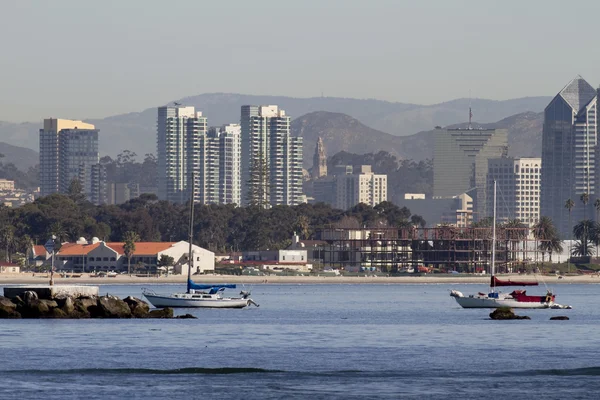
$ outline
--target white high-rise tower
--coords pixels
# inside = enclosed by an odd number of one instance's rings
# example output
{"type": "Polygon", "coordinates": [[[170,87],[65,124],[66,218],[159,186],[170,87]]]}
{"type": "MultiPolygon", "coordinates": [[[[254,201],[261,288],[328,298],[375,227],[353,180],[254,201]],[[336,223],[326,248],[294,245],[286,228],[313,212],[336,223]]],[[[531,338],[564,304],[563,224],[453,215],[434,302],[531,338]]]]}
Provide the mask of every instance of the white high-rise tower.
{"type": "Polygon", "coordinates": [[[287,205],[296,205],[302,202],[302,137],[292,137],[290,130],[290,117],[276,105],[262,106],[252,106],[248,105],[241,108],[242,160],[242,188],[244,204],[250,204],[262,206],[287,205]]]}
{"type": "MultiPolygon", "coordinates": [[[[200,141],[202,136],[206,135],[207,129],[207,119],[199,112],[192,106],[177,106],[158,107],[157,134],[158,192],[159,199],[180,203],[184,203],[189,200],[190,180],[193,172],[199,172],[201,157],[200,141]]],[[[197,184],[194,198],[199,201],[199,190],[197,184]]],[[[196,174],[196,182],[199,178],[196,174]]]]}

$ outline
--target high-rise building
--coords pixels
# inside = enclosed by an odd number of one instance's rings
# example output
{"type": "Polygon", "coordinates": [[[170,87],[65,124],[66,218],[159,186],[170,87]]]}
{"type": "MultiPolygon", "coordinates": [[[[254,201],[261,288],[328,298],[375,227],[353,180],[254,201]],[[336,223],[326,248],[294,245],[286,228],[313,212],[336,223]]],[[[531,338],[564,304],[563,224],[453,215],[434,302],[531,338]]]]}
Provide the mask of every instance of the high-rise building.
{"type": "Polygon", "coordinates": [[[241,129],[239,124],[230,124],[217,128],[213,127],[209,129],[207,134],[200,137],[200,149],[199,188],[200,201],[204,204],[241,204],[241,129]]]}
{"type": "Polygon", "coordinates": [[[597,142],[597,91],[587,82],[579,76],[570,82],[557,94],[545,109],[542,142],[541,207],[541,215],[550,217],[564,238],[571,237],[569,221],[578,221],[593,215],[592,201],[585,207],[579,200],[582,194],[586,193],[591,197],[596,196],[596,156],[595,149],[597,142]],[[565,204],[570,198],[575,203],[570,216],[565,204]]]}
{"type": "Polygon", "coordinates": [[[488,159],[506,157],[508,148],[508,134],[506,129],[440,129],[436,130],[436,136],[434,152],[434,176],[433,197],[452,197],[475,190],[474,201],[475,219],[479,220],[489,215],[492,211],[486,209],[487,190],[486,183],[488,168],[488,159]]]}
{"type": "Polygon", "coordinates": [[[493,184],[496,180],[497,200],[497,220],[505,222],[516,219],[531,227],[540,219],[540,192],[541,158],[512,158],[508,157],[488,160],[487,194],[488,210],[493,210],[493,184]]]}
{"type": "Polygon", "coordinates": [[[254,106],[249,105],[241,107],[242,159],[242,191],[244,196],[243,203],[262,206],[287,205],[295,205],[303,202],[302,187],[303,180],[302,165],[302,137],[292,137],[290,130],[290,117],[276,105],[264,106],[254,106]]]}
{"type": "Polygon", "coordinates": [[[312,178],[314,180],[321,178],[319,177],[327,176],[327,156],[322,137],[319,137],[315,148],[315,152],[313,157],[312,178]]]}
{"type": "MultiPolygon", "coordinates": [[[[181,106],[158,107],[157,135],[158,198],[162,200],[166,200],[178,203],[184,203],[190,199],[191,180],[192,172],[199,172],[201,157],[200,141],[202,136],[206,135],[207,129],[207,119],[192,106],[181,106]]],[[[196,183],[194,196],[195,201],[199,201],[199,189],[196,183]]],[[[198,183],[199,176],[195,176],[196,182],[198,183]]]]}
{"type": "Polygon", "coordinates": [[[72,180],[78,179],[88,199],[91,199],[92,191],[92,167],[99,162],[98,145],[98,131],[93,125],[80,121],[60,119],[44,119],[44,128],[40,130],[40,191],[42,196],[59,192],[66,193],[72,180]]]}
{"type": "Polygon", "coordinates": [[[99,205],[104,204],[108,204],[107,191],[107,176],[106,167],[98,162],[91,167],[91,188],[90,201],[94,204],[99,205]]]}
{"type": "Polygon", "coordinates": [[[359,170],[352,174],[341,174],[336,177],[336,202],[335,207],[344,210],[346,210],[360,203],[362,203],[373,206],[387,200],[387,175],[373,173],[370,165],[362,165],[359,170]]]}

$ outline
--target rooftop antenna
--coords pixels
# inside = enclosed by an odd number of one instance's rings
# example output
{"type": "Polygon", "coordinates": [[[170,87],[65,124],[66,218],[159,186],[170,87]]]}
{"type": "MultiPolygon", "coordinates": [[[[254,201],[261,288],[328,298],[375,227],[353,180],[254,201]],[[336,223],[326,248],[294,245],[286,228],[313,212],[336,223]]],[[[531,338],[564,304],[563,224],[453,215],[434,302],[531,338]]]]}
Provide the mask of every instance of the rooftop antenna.
{"type": "Polygon", "coordinates": [[[471,90],[469,90],[469,117],[468,130],[472,130],[472,119],[473,113],[472,115],[471,100],[471,90]]]}

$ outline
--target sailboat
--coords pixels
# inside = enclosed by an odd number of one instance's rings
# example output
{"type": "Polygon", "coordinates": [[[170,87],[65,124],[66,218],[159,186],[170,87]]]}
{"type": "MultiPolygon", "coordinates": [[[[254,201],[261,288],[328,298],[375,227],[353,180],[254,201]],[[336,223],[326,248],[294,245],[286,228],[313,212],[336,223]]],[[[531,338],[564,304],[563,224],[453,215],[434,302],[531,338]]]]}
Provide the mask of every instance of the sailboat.
{"type": "Polygon", "coordinates": [[[538,286],[538,281],[529,282],[523,281],[500,280],[495,275],[496,235],[496,181],[494,181],[493,213],[492,230],[492,248],[490,289],[487,294],[480,292],[474,295],[470,295],[466,296],[458,290],[452,290],[449,295],[453,297],[462,308],[498,308],[503,307],[532,309],[547,308],[554,308],[555,295],[548,289],[544,296],[528,295],[525,290],[514,290],[510,293],[503,293],[497,290],[497,287],[514,286],[538,286]]]}
{"type": "Polygon", "coordinates": [[[191,273],[194,261],[192,244],[193,238],[194,197],[194,177],[192,176],[190,207],[189,238],[187,290],[182,293],[176,293],[165,295],[156,294],[153,290],[145,289],[141,290],[144,296],[155,308],[173,307],[214,308],[243,308],[252,304],[258,307],[258,304],[251,299],[249,291],[240,291],[240,297],[224,297],[223,293],[225,289],[236,289],[236,284],[198,284],[193,282],[191,278],[191,273]]]}

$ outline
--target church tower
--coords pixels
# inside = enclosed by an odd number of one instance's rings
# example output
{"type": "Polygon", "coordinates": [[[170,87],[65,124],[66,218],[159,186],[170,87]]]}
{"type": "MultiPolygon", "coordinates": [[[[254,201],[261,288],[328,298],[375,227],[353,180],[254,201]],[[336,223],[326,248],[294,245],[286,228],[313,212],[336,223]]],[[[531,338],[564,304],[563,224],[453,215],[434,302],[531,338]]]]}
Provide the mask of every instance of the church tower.
{"type": "Polygon", "coordinates": [[[317,179],[323,176],[327,176],[327,157],[325,148],[321,137],[319,137],[316,145],[313,160],[312,175],[312,179],[317,179]]]}

